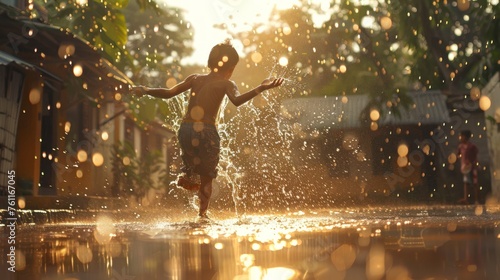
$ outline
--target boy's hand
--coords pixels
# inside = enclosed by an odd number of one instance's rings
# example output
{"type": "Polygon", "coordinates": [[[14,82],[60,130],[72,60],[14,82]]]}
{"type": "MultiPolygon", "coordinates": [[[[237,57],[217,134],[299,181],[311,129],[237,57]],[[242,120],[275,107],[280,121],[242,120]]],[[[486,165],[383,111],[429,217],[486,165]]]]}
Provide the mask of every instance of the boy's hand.
{"type": "Polygon", "coordinates": [[[146,87],[144,86],[134,86],[130,88],[130,92],[138,97],[141,97],[145,95],[146,93],[146,87]]]}
{"type": "Polygon", "coordinates": [[[260,86],[262,90],[267,90],[276,87],[280,86],[283,83],[284,79],[282,78],[268,78],[263,81],[260,86]]]}

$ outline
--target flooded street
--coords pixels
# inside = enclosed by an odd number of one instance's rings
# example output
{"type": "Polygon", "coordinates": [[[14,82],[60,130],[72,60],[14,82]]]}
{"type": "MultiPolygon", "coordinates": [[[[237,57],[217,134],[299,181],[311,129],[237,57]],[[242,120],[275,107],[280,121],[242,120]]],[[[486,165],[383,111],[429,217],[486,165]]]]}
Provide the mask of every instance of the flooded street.
{"type": "MultiPolygon", "coordinates": [[[[16,240],[16,273],[8,272],[8,247],[2,246],[2,270],[8,279],[59,279],[63,280],[86,279],[235,279],[437,279],[495,279],[499,273],[500,253],[499,207],[495,206],[470,206],[375,207],[370,208],[323,209],[264,215],[247,215],[238,218],[232,213],[212,212],[213,222],[199,224],[186,214],[136,213],[131,214],[70,212],[72,222],[40,223],[40,217],[46,219],[44,211],[26,213],[32,222],[18,226],[16,240]]],[[[7,228],[1,236],[8,236],[7,228]]]]}

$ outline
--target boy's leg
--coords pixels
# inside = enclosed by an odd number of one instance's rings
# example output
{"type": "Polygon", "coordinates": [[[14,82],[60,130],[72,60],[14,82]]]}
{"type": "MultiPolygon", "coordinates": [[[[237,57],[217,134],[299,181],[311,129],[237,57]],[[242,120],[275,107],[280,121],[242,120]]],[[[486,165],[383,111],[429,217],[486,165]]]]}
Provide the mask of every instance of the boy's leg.
{"type": "Polygon", "coordinates": [[[474,201],[475,199],[474,203],[476,204],[479,204],[479,188],[478,184],[475,183],[470,186],[474,189],[474,201]]]}
{"type": "Polygon", "coordinates": [[[464,183],[464,199],[463,197],[464,202],[468,202],[469,190],[469,185],[468,183],[464,183]]]}
{"type": "Polygon", "coordinates": [[[468,199],[469,191],[469,183],[471,179],[470,176],[472,174],[468,173],[463,175],[463,198],[458,201],[458,203],[462,204],[466,204],[470,203],[468,202],[469,198],[468,199]]]}
{"type": "Polygon", "coordinates": [[[200,176],[201,178],[201,186],[199,192],[200,205],[199,210],[199,216],[201,217],[206,216],[206,213],[208,209],[211,196],[212,192],[212,184],[213,178],[212,178],[208,176],[200,176]]]}

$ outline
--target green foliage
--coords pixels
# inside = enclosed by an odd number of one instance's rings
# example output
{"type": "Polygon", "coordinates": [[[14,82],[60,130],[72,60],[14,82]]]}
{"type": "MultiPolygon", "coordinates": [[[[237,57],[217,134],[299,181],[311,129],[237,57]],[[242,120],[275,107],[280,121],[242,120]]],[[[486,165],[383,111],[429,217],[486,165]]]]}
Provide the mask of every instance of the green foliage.
{"type": "Polygon", "coordinates": [[[124,11],[127,21],[127,26],[129,30],[129,38],[126,46],[129,51],[132,58],[132,64],[120,64],[120,68],[129,74],[132,79],[135,83],[158,87],[165,87],[168,78],[173,77],[179,80],[181,79],[179,63],[181,58],[189,55],[192,51],[190,44],[192,40],[192,31],[183,18],[182,14],[178,10],[174,9],[159,8],[155,9],[147,9],[141,12],[137,12],[141,7],[139,1],[135,2],[131,2],[124,11]]]}
{"type": "Polygon", "coordinates": [[[458,94],[474,85],[478,86],[485,85],[489,80],[500,68],[498,62],[500,58],[498,46],[500,26],[500,5],[491,5],[490,1],[484,0],[459,2],[455,1],[418,1],[405,0],[401,1],[392,1],[387,7],[393,18],[401,42],[411,55],[411,80],[421,83],[426,88],[442,89],[451,94],[458,94]]]}
{"type": "Polygon", "coordinates": [[[182,57],[189,55],[192,51],[190,44],[192,37],[192,32],[180,13],[175,9],[168,9],[160,7],[155,1],[138,0],[130,2],[126,0],[114,0],[110,1],[90,0],[86,3],[80,3],[74,0],[36,0],[39,14],[33,15],[46,18],[49,24],[67,29],[76,35],[92,44],[102,55],[130,77],[135,83],[159,86],[165,86],[166,79],[170,76],[179,77],[179,62],[182,57]]]}
{"type": "Polygon", "coordinates": [[[161,151],[154,150],[146,153],[139,157],[130,143],[126,142],[114,145],[113,150],[114,157],[113,162],[113,172],[115,175],[115,183],[119,185],[120,189],[124,191],[125,196],[133,196],[140,202],[141,200],[151,188],[156,189],[167,186],[163,183],[162,176],[159,181],[153,180],[155,176],[161,175],[164,163],[161,151]]]}
{"type": "Polygon", "coordinates": [[[80,4],[75,1],[51,0],[45,1],[37,1],[37,3],[45,8],[50,24],[64,28],[69,30],[76,35],[89,42],[99,50],[105,59],[113,62],[126,61],[130,59],[127,52],[124,47],[127,41],[127,32],[125,16],[122,11],[128,4],[128,0],[114,0],[110,1],[90,0],[85,4],[80,4]]]}
{"type": "MultiPolygon", "coordinates": [[[[487,0],[469,1],[470,6],[466,9],[455,1],[415,1],[409,0],[387,1],[335,1],[326,9],[308,1],[302,1],[293,9],[277,11],[271,21],[255,27],[253,31],[237,34],[245,44],[247,52],[260,52],[264,58],[286,56],[289,62],[287,67],[297,67],[302,73],[302,82],[310,87],[309,94],[323,96],[334,95],[369,94],[372,98],[372,103],[384,111],[394,111],[397,115],[397,104],[409,106],[410,102],[405,93],[409,90],[442,90],[447,94],[461,95],[473,86],[483,86],[500,68],[499,36],[500,32],[500,5],[493,5],[487,0]],[[315,14],[327,18],[322,22],[315,22],[315,14]]],[[[247,59],[247,64],[262,64],[247,59]]]]}
{"type": "Polygon", "coordinates": [[[304,1],[301,5],[292,9],[283,11],[277,11],[278,17],[271,28],[267,29],[263,26],[255,29],[265,31],[250,33],[240,34],[241,38],[249,38],[248,51],[256,50],[265,57],[272,56],[284,56],[288,58],[288,67],[296,67],[302,72],[301,82],[309,86],[309,95],[323,96],[336,95],[369,94],[380,107],[390,104],[384,111],[393,111],[397,114],[398,108],[395,104],[410,105],[404,103],[407,99],[405,94],[409,86],[408,76],[402,71],[405,67],[408,58],[403,49],[398,46],[398,39],[396,30],[389,28],[384,30],[376,21],[385,15],[386,10],[368,5],[355,5],[350,2],[344,2],[335,7],[336,11],[330,11],[329,19],[320,24],[314,21],[313,14],[323,13],[319,8],[304,1]],[[365,25],[366,15],[370,15],[374,22],[370,25],[365,25]]]}

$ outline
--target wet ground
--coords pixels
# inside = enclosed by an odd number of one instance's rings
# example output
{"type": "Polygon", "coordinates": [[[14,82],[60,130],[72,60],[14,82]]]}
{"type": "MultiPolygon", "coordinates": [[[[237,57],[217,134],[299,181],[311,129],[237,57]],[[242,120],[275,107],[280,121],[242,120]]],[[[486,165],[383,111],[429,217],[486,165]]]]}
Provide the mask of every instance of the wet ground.
{"type": "Polygon", "coordinates": [[[496,204],[485,206],[430,206],[323,209],[264,215],[245,215],[237,218],[233,213],[215,212],[211,223],[196,223],[189,214],[159,213],[135,213],[131,216],[112,212],[65,213],[73,218],[66,220],[47,219],[47,215],[58,216],[47,211],[29,212],[30,220],[18,225],[15,232],[15,272],[9,272],[9,254],[13,255],[8,244],[9,229],[4,225],[1,250],[1,279],[55,279],[59,280],[92,279],[140,280],[167,279],[273,279],[392,279],[497,279],[500,274],[500,209],[496,204]]]}

